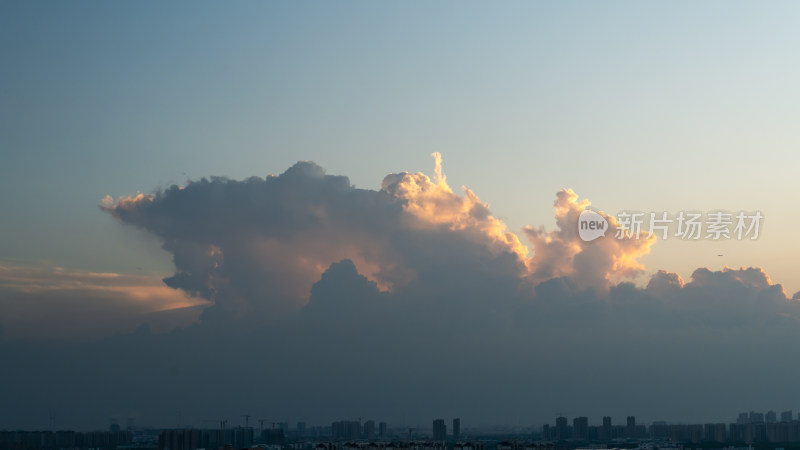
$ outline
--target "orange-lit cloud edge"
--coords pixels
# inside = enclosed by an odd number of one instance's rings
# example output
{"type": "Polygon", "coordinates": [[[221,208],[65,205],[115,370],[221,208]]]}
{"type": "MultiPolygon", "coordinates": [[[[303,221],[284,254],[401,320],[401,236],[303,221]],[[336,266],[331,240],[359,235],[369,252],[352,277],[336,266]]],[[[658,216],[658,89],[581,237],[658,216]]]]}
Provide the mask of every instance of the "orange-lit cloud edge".
{"type": "Polygon", "coordinates": [[[151,324],[156,331],[166,331],[176,326],[185,326],[196,322],[202,308],[211,304],[208,300],[191,296],[183,291],[170,288],[164,284],[161,277],[67,269],[61,267],[9,265],[0,265],[0,309],[3,319],[2,324],[5,334],[11,337],[24,336],[39,338],[92,338],[117,332],[132,331],[145,322],[151,324]]]}

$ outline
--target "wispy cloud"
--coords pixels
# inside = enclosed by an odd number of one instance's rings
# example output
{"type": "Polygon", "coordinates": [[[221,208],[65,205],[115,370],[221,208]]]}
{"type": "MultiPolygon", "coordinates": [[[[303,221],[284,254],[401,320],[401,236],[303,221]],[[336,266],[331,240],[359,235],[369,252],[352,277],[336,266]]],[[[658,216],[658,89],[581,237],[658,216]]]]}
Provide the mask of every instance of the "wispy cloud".
{"type": "Polygon", "coordinates": [[[0,265],[0,312],[6,336],[10,338],[22,337],[38,339],[47,338],[95,338],[112,333],[130,331],[148,321],[158,328],[183,326],[197,320],[201,307],[208,304],[207,300],[190,296],[182,291],[170,288],[158,277],[70,270],[58,267],[48,268],[12,265],[0,265]],[[155,314],[172,310],[170,316],[155,314]]]}

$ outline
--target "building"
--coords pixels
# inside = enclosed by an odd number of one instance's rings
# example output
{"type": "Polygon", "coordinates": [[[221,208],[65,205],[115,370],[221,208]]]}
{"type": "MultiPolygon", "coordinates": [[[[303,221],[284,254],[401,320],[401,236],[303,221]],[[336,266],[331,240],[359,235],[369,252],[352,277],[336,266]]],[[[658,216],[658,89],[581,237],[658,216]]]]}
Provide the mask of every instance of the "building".
{"type": "Polygon", "coordinates": [[[566,417],[560,416],[556,418],[555,435],[556,440],[564,440],[570,438],[570,430],[568,424],[568,420],[566,417]]]}
{"type": "Polygon", "coordinates": [[[751,425],[751,429],[752,437],[750,442],[767,442],[767,430],[766,423],[761,422],[759,423],[755,423],[751,425]]]}
{"type": "Polygon", "coordinates": [[[627,416],[626,430],[625,434],[627,439],[632,439],[637,437],[636,434],[636,421],[635,416],[627,416]]]}
{"type": "Polygon", "coordinates": [[[656,440],[664,440],[669,439],[670,434],[669,427],[666,422],[660,421],[655,421],[650,427],[650,438],[656,440]]]}
{"type": "Polygon", "coordinates": [[[749,424],[739,422],[741,415],[739,419],[737,419],[737,423],[731,423],[729,426],[729,434],[728,434],[730,442],[748,442],[745,438],[745,428],[749,428],[749,424]]]}
{"type": "Polygon", "coordinates": [[[584,416],[581,417],[577,417],[573,419],[573,435],[575,439],[582,440],[589,440],[589,433],[588,418],[584,416]]]}
{"type": "MultiPolygon", "coordinates": [[[[240,428],[203,430],[200,434],[200,439],[199,448],[215,448],[222,447],[226,445],[231,445],[236,448],[249,448],[254,442],[254,431],[252,427],[240,428]]],[[[262,431],[262,440],[264,433],[262,431]]]]}
{"type": "Polygon", "coordinates": [[[361,425],[359,421],[338,421],[331,424],[331,436],[333,440],[356,440],[361,438],[361,425]]]}
{"type": "Polygon", "coordinates": [[[118,447],[131,445],[133,438],[131,431],[101,432],[77,432],[69,430],[51,431],[0,431],[0,450],[18,450],[22,449],[31,450],[53,450],[65,448],[76,449],[107,449],[112,450],[118,447]]]}
{"type": "Polygon", "coordinates": [[[459,441],[461,437],[460,428],[461,423],[460,422],[460,418],[454,418],[452,422],[452,431],[453,441],[457,442],[459,441]]]}
{"type": "Polygon", "coordinates": [[[432,426],[433,428],[433,441],[445,441],[447,434],[446,429],[446,425],[444,419],[435,419],[432,426]]]}
{"type": "Polygon", "coordinates": [[[378,433],[380,438],[387,438],[388,436],[388,427],[386,422],[380,422],[379,425],[378,429],[378,433]]]}
{"type": "Polygon", "coordinates": [[[374,420],[368,420],[368,421],[364,423],[363,430],[363,435],[365,439],[373,439],[375,436],[375,424],[374,420]]]}
{"type": "Polygon", "coordinates": [[[726,428],[724,423],[708,423],[704,425],[704,440],[708,442],[716,442],[721,443],[727,441],[726,428]]]}
{"type": "Polygon", "coordinates": [[[185,430],[166,430],[159,433],[158,440],[158,446],[159,450],[195,450],[200,448],[200,431],[184,429],[185,430]]]}
{"type": "Polygon", "coordinates": [[[262,430],[261,435],[261,439],[264,444],[273,445],[281,445],[285,443],[285,436],[284,432],[282,428],[274,428],[270,429],[266,429],[262,430]]]}
{"type": "Polygon", "coordinates": [[[787,423],[787,442],[796,442],[800,441],[800,421],[794,421],[794,420],[787,423]]]}
{"type": "Polygon", "coordinates": [[[602,426],[599,431],[599,439],[602,441],[610,441],[613,437],[612,420],[610,416],[604,416],[602,420],[602,426]]]}
{"type": "Polygon", "coordinates": [[[542,439],[545,440],[550,440],[552,439],[552,435],[551,431],[550,426],[549,424],[544,424],[542,427],[542,439]]]}

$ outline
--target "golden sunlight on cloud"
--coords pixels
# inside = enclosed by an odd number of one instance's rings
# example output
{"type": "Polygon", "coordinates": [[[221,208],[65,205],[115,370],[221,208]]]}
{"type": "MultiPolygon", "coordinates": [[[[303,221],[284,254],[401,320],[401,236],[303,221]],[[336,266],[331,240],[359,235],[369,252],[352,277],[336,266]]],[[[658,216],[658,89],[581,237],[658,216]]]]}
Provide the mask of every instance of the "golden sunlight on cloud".
{"type": "Polygon", "coordinates": [[[715,277],[721,277],[732,280],[743,286],[761,290],[771,288],[779,290],[781,295],[788,298],[784,287],[780,284],[774,284],[768,274],[760,267],[742,267],[738,269],[726,266],[720,271],[713,271],[706,267],[702,267],[695,270],[692,275],[693,281],[698,284],[710,284],[716,282],[715,277]]]}
{"type": "Polygon", "coordinates": [[[590,242],[583,241],[578,235],[578,219],[581,213],[592,204],[586,199],[580,200],[577,194],[570,189],[563,189],[558,192],[554,207],[557,226],[557,230],[547,231],[543,228],[527,227],[523,230],[534,246],[534,255],[529,259],[530,278],[534,285],[554,277],[571,276],[580,288],[593,287],[606,290],[613,283],[632,278],[644,272],[645,268],[637,259],[649,253],[652,246],[656,241],[655,236],[625,237],[618,240],[615,235],[620,226],[614,217],[603,212],[598,213],[608,221],[609,228],[604,237],[590,242]]]}
{"type": "Polygon", "coordinates": [[[71,336],[90,337],[131,330],[146,322],[150,322],[157,328],[168,329],[189,324],[196,321],[202,308],[210,303],[206,300],[189,296],[183,291],[170,288],[158,277],[79,271],[60,268],[41,268],[0,265],[0,296],[7,300],[0,305],[0,314],[3,318],[3,325],[8,336],[49,337],[71,336]],[[167,324],[155,313],[173,311],[167,324]],[[47,327],[41,327],[41,323],[48,323],[47,327]]]}
{"type": "Polygon", "coordinates": [[[571,276],[580,288],[593,287],[606,290],[611,284],[640,275],[646,268],[637,260],[648,253],[656,240],[655,236],[617,239],[615,234],[619,226],[615,218],[604,213],[600,213],[610,224],[605,238],[590,242],[580,240],[577,228],[579,214],[592,204],[586,199],[580,200],[575,192],[569,189],[563,189],[558,193],[554,206],[557,230],[547,231],[543,228],[526,227],[524,231],[534,248],[530,258],[528,247],[521,243],[517,235],[507,229],[505,223],[491,215],[488,205],[482,202],[476,194],[464,186],[464,196],[457,195],[447,184],[442,167],[442,156],[439,152],[432,154],[435,161],[435,176],[433,181],[422,173],[411,174],[407,173],[391,174],[384,179],[382,189],[395,197],[403,200],[405,210],[417,218],[425,225],[447,226],[450,230],[461,230],[474,233],[477,239],[488,239],[490,247],[495,253],[512,251],[528,268],[528,279],[534,285],[556,277],[571,276]]]}
{"type": "Polygon", "coordinates": [[[102,198],[99,205],[101,209],[114,213],[119,209],[135,205],[138,203],[149,202],[154,201],[155,197],[151,194],[145,194],[139,193],[134,196],[122,196],[115,202],[112,196],[108,195],[102,198]]]}
{"type": "Polygon", "coordinates": [[[442,168],[442,155],[437,152],[431,155],[435,160],[435,177],[434,181],[422,173],[410,174],[405,172],[389,175],[383,179],[382,189],[397,198],[403,200],[405,210],[420,220],[422,224],[444,225],[454,230],[474,231],[478,234],[488,237],[490,241],[490,248],[497,253],[505,251],[516,253],[523,261],[527,256],[528,248],[520,242],[517,236],[508,230],[505,223],[491,215],[488,204],[483,203],[477,195],[465,186],[461,186],[465,196],[459,196],[446,184],[446,177],[442,168]]]}

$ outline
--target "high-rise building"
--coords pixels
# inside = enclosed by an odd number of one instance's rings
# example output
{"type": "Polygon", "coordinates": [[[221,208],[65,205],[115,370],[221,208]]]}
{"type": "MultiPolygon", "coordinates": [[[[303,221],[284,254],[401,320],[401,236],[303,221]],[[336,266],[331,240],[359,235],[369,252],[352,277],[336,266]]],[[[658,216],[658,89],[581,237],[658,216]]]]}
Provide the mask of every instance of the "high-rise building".
{"type": "Polygon", "coordinates": [[[445,441],[447,434],[446,429],[446,425],[444,419],[437,419],[433,421],[433,441],[445,441]]]}
{"type": "Polygon", "coordinates": [[[254,439],[254,430],[252,427],[248,427],[244,428],[240,427],[235,430],[234,435],[234,439],[232,443],[235,448],[249,448],[252,446],[254,439]]]}
{"type": "Polygon", "coordinates": [[[454,418],[452,422],[452,431],[453,441],[457,442],[459,441],[461,436],[460,433],[460,418],[454,418]]]}
{"type": "Polygon", "coordinates": [[[379,425],[378,429],[379,437],[384,438],[388,437],[388,431],[387,429],[388,427],[386,422],[380,422],[379,425]]]}
{"type": "Polygon", "coordinates": [[[335,440],[355,440],[361,438],[361,425],[359,421],[339,421],[337,422],[333,422],[331,426],[331,437],[335,440]]]}
{"type": "Polygon", "coordinates": [[[297,433],[298,437],[302,437],[300,438],[306,437],[306,423],[304,422],[297,422],[297,433]]]}
{"type": "Polygon", "coordinates": [[[781,412],[781,422],[791,422],[793,419],[793,412],[791,410],[787,411],[781,412]]]}
{"type": "Polygon", "coordinates": [[[570,437],[569,435],[568,418],[560,416],[556,419],[555,434],[556,439],[561,440],[567,439],[570,437]]]}
{"type": "Polygon", "coordinates": [[[745,427],[749,428],[749,424],[745,423],[739,423],[737,418],[737,423],[731,423],[729,426],[729,441],[736,442],[745,441],[745,427]]]}
{"type": "Polygon", "coordinates": [[[637,437],[636,434],[636,421],[635,416],[627,416],[626,433],[626,438],[632,439],[637,437]]]}
{"type": "Polygon", "coordinates": [[[589,440],[588,430],[589,432],[588,422],[588,418],[584,416],[580,417],[573,418],[573,434],[574,438],[581,440],[589,440]]]}
{"type": "Polygon", "coordinates": [[[270,445],[282,445],[285,441],[285,435],[283,429],[279,428],[273,428],[271,429],[265,429],[261,431],[261,439],[263,443],[270,445]]]}
{"type": "Polygon", "coordinates": [[[649,432],[651,438],[658,440],[664,439],[668,439],[670,434],[669,427],[666,422],[662,421],[654,421],[650,427],[649,432]]]}
{"type": "Polygon", "coordinates": [[[742,431],[742,441],[749,443],[753,442],[755,434],[754,427],[752,424],[747,424],[742,431]]]}
{"type": "Polygon", "coordinates": [[[725,442],[727,437],[726,434],[726,428],[725,424],[721,423],[713,424],[715,423],[708,423],[704,425],[704,440],[710,442],[725,442]]]}
{"type": "Polygon", "coordinates": [[[782,435],[787,434],[782,432],[786,430],[781,430],[783,424],[776,422],[767,422],[767,441],[772,442],[787,442],[782,435]]]}
{"type": "Polygon", "coordinates": [[[765,422],[761,422],[751,425],[751,440],[748,442],[763,442],[767,441],[767,430],[765,422]]]}
{"type": "Polygon", "coordinates": [[[791,421],[787,423],[788,430],[787,431],[787,442],[796,442],[800,441],[800,422],[796,421],[791,421]]]}
{"type": "Polygon", "coordinates": [[[364,423],[363,430],[363,432],[364,438],[369,439],[373,439],[375,436],[375,424],[374,420],[368,420],[368,421],[364,423]]]}
{"type": "Polygon", "coordinates": [[[602,420],[602,426],[599,431],[600,436],[598,437],[602,441],[607,441],[613,439],[612,422],[610,416],[604,416],[602,420]]]}
{"type": "Polygon", "coordinates": [[[200,430],[195,430],[180,429],[176,430],[165,430],[160,433],[158,439],[158,444],[159,450],[196,450],[200,444],[200,430]]]}
{"type": "Polygon", "coordinates": [[[772,411],[768,411],[765,416],[765,422],[769,423],[773,423],[777,422],[777,416],[776,412],[772,411]]]}

